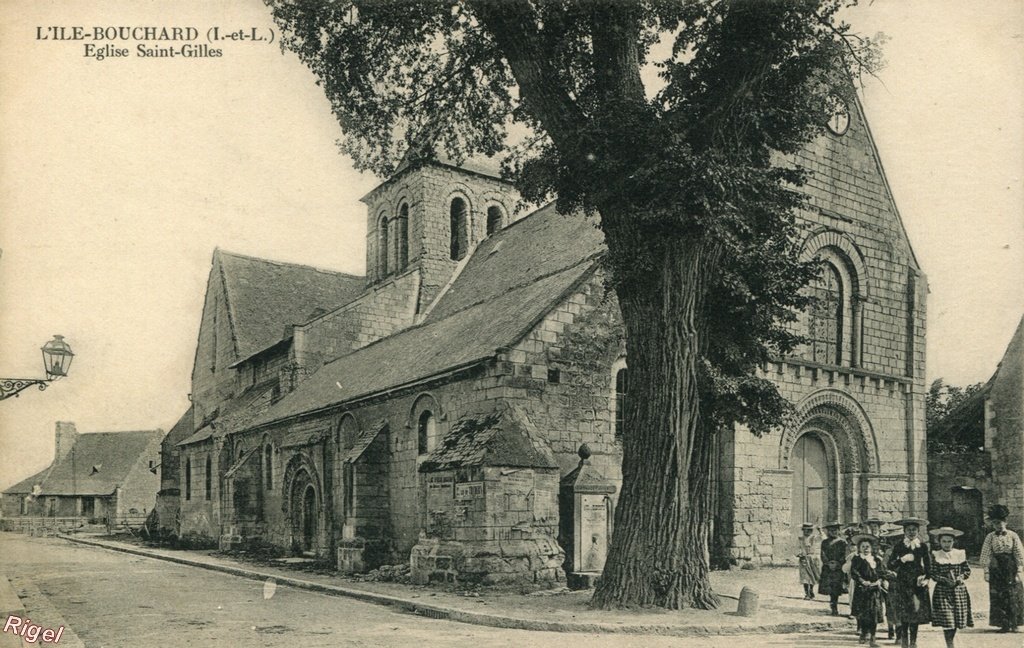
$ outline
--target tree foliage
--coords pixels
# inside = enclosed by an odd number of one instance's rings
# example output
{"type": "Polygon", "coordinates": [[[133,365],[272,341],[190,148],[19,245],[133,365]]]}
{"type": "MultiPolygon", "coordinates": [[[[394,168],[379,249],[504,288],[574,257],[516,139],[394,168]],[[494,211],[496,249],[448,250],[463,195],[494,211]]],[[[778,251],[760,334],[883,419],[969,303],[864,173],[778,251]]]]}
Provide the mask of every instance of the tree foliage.
{"type": "MultiPolygon", "coordinates": [[[[282,31],[282,44],[312,69],[343,129],[342,146],[359,167],[387,176],[405,156],[413,160],[440,148],[452,157],[503,154],[503,172],[532,204],[556,198],[560,211],[596,212],[607,243],[606,273],[623,309],[631,362],[631,429],[655,428],[624,446],[622,507],[635,506],[631,480],[640,478],[640,456],[666,439],[663,479],[682,484],[664,498],[682,516],[709,465],[707,438],[717,426],[742,422],[758,435],[782,424],[789,407],[772,382],[756,376],[755,369],[771,357],[790,352],[801,340],[790,324],[809,301],[800,290],[816,273],[814,264],[800,262],[796,215],[806,201],[798,189],[807,175],[794,162],[799,149],[822,132],[835,96],[852,102],[856,77],[880,64],[876,40],[857,36],[837,15],[850,0],[511,0],[303,1],[267,0],[282,31]],[[654,390],[667,384],[673,390],[658,413],[654,390]],[[671,404],[686,401],[678,413],[671,404]]],[[[661,574],[631,602],[676,607],[695,601],[676,578],[686,562],[675,545],[661,554],[637,558],[640,571],[661,574]]],[[[698,515],[691,526],[700,529],[707,519],[698,515]]]]}
{"type": "Polygon", "coordinates": [[[926,396],[926,427],[930,449],[939,452],[956,452],[975,451],[984,446],[984,411],[985,383],[977,383],[962,387],[947,384],[940,378],[932,382],[926,396]]]}

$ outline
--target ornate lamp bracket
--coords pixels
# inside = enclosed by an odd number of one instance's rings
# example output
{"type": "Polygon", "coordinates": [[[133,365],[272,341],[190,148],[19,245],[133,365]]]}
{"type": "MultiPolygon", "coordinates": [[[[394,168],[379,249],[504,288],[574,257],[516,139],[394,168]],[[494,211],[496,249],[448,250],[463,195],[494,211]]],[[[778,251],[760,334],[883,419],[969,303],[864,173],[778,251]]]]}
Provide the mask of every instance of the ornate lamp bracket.
{"type": "Polygon", "coordinates": [[[0,380],[0,401],[13,396],[17,397],[20,392],[36,384],[40,391],[45,390],[48,386],[50,381],[45,379],[10,379],[4,378],[0,380]]]}

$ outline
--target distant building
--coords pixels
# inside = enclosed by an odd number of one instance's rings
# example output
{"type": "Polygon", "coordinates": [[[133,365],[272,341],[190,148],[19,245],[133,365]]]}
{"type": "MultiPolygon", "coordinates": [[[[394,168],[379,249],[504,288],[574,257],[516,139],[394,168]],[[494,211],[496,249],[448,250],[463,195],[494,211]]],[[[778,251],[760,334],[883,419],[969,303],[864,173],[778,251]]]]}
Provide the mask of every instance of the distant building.
{"type": "MultiPolygon", "coordinates": [[[[1024,412],[1024,318],[1022,318],[994,374],[982,389],[964,401],[944,419],[944,424],[964,428],[984,425],[984,446],[958,452],[946,453],[929,450],[929,518],[934,525],[948,525],[964,530],[968,549],[979,550],[984,537],[984,512],[991,504],[1005,504],[1010,510],[1008,526],[1018,531],[1024,530],[1024,412]]],[[[946,437],[957,438],[957,430],[940,429],[935,432],[946,437]]]]}
{"type": "Polygon", "coordinates": [[[159,480],[156,474],[160,444],[164,434],[162,430],[78,434],[73,422],[57,422],[56,427],[56,444],[54,461],[46,469],[4,490],[2,497],[3,517],[8,518],[31,517],[79,517],[103,523],[128,517],[141,517],[149,514],[154,507],[159,480]]]}

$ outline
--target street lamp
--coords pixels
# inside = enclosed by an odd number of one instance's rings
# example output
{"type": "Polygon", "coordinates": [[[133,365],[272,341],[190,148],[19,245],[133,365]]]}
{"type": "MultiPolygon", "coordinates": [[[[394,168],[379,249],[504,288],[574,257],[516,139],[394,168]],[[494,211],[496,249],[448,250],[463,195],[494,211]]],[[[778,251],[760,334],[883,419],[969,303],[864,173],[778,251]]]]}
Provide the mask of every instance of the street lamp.
{"type": "Polygon", "coordinates": [[[45,390],[50,382],[66,376],[74,356],[70,346],[64,339],[62,335],[55,335],[53,339],[44,344],[41,349],[46,377],[41,379],[0,378],[0,400],[15,396],[23,390],[33,385],[37,385],[40,390],[45,390]]]}

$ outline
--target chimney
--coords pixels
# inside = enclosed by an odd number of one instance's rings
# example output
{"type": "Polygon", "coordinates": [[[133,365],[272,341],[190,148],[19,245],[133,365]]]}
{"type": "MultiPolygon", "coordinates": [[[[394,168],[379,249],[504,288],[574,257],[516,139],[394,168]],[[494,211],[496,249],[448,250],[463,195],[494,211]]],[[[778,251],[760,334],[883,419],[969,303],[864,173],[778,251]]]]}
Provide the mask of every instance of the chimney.
{"type": "Polygon", "coordinates": [[[55,463],[65,456],[71,449],[78,437],[76,427],[73,422],[65,422],[57,421],[55,437],[56,442],[55,447],[55,463]]]}

